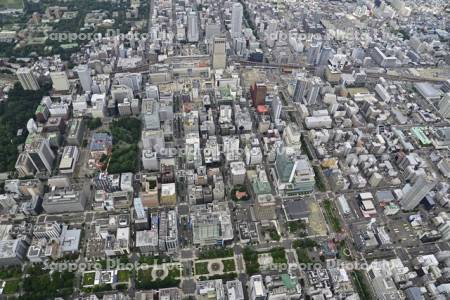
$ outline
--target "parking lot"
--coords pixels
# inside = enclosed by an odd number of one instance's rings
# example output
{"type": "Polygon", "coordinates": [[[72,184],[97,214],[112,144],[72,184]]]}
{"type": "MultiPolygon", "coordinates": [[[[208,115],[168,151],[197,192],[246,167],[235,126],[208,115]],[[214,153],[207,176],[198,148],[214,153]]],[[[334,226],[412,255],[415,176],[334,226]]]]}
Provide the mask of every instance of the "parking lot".
{"type": "Polygon", "coordinates": [[[90,226],[92,225],[88,224],[85,227],[85,236],[86,246],[85,257],[89,260],[94,260],[105,257],[104,247],[105,249],[105,240],[97,237],[97,235],[95,231],[95,226],[90,226]]]}

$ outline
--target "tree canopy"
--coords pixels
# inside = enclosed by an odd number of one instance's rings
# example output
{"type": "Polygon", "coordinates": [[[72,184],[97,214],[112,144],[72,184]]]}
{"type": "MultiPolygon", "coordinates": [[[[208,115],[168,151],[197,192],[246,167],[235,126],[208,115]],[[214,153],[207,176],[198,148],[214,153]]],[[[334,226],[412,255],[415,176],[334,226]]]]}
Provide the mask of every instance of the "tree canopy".
{"type": "Polygon", "coordinates": [[[0,172],[13,171],[18,154],[18,146],[25,141],[26,135],[25,131],[21,136],[17,136],[17,131],[20,129],[25,129],[28,119],[32,118],[43,96],[47,94],[50,89],[50,86],[45,86],[37,91],[24,91],[19,82],[17,82],[12,90],[8,94],[8,100],[0,104],[0,144],[2,145],[0,148],[0,172]]]}

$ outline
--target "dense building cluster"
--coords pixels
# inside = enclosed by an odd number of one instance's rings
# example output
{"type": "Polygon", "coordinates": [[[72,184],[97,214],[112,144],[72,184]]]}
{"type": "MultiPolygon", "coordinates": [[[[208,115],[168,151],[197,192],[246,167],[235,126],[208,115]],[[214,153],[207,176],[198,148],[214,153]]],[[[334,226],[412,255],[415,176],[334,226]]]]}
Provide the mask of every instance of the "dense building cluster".
{"type": "Polygon", "coordinates": [[[408,299],[450,299],[450,18],[450,5],[442,0],[289,1],[239,0],[22,1],[11,0],[0,3],[0,130],[1,146],[0,239],[0,294],[19,299],[215,299],[219,300],[332,299],[408,299]]]}

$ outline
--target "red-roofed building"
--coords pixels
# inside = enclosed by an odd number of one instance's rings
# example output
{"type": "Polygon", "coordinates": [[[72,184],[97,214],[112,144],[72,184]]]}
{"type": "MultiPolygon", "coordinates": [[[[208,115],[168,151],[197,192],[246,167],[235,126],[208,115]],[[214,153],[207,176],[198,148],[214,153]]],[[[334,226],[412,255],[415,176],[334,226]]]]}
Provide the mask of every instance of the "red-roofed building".
{"type": "Polygon", "coordinates": [[[268,110],[267,106],[263,105],[258,105],[257,108],[257,112],[263,114],[269,113],[268,112],[268,110]]]}
{"type": "Polygon", "coordinates": [[[267,92],[267,88],[265,84],[261,83],[255,83],[250,87],[250,91],[252,100],[253,106],[256,107],[259,105],[264,105],[267,92]]]}

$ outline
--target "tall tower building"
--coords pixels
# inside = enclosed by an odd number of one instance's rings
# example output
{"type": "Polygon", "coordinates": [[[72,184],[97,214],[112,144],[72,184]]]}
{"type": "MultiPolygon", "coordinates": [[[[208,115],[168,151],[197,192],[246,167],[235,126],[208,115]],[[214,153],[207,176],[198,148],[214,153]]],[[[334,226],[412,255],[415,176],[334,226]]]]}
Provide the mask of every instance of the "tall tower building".
{"type": "Polygon", "coordinates": [[[26,152],[29,158],[36,170],[45,172],[46,170],[51,174],[54,159],[56,158],[50,147],[49,141],[46,139],[38,136],[34,136],[29,143],[28,142],[25,148],[26,152]]]}
{"type": "Polygon", "coordinates": [[[280,118],[282,107],[282,105],[280,97],[277,95],[276,95],[273,100],[272,103],[272,115],[274,122],[276,125],[280,124],[280,118]]]}
{"type": "Polygon", "coordinates": [[[134,91],[132,92],[137,92],[141,90],[142,82],[142,74],[140,73],[116,73],[114,79],[117,83],[121,85],[125,85],[129,87],[134,91]]]}
{"type": "Polygon", "coordinates": [[[400,202],[402,209],[407,210],[411,210],[415,208],[422,200],[436,185],[437,181],[429,175],[423,175],[418,177],[412,186],[405,186],[403,189],[403,195],[400,202]]]}
{"type": "Polygon", "coordinates": [[[16,162],[15,167],[20,177],[23,177],[33,175],[36,171],[36,169],[33,164],[26,152],[22,152],[24,153],[20,153],[16,162]]]}
{"type": "Polygon", "coordinates": [[[308,83],[307,90],[307,94],[305,99],[304,104],[309,105],[314,105],[316,102],[320,91],[321,85],[321,81],[319,77],[313,77],[308,83]]]}
{"type": "Polygon", "coordinates": [[[316,65],[318,59],[319,59],[321,43],[317,43],[316,44],[312,44],[309,48],[307,54],[307,64],[310,65],[316,65]]]}
{"type": "Polygon", "coordinates": [[[207,22],[205,26],[205,39],[209,41],[210,41],[215,37],[220,36],[221,32],[221,24],[217,22],[207,22]]]}
{"type": "Polygon", "coordinates": [[[88,65],[78,65],[74,70],[78,75],[83,91],[88,92],[92,91],[91,90],[92,82],[91,74],[91,70],[88,65]]]}
{"type": "Polygon", "coordinates": [[[450,93],[446,93],[442,99],[440,101],[438,107],[439,105],[439,111],[442,115],[442,116],[446,118],[450,118],[450,93]]]}
{"type": "Polygon", "coordinates": [[[312,105],[316,103],[320,90],[322,84],[319,77],[310,78],[306,78],[302,76],[298,76],[297,79],[293,97],[294,102],[298,102],[302,103],[306,105],[312,105]]]}
{"type": "Polygon", "coordinates": [[[242,32],[243,7],[242,4],[238,3],[234,3],[232,8],[231,25],[231,37],[233,38],[237,38],[241,36],[242,32]]]}
{"type": "Polygon", "coordinates": [[[213,52],[212,63],[213,69],[224,69],[226,66],[226,46],[225,48],[226,43],[226,39],[221,37],[215,37],[213,40],[213,52]]]}
{"type": "Polygon", "coordinates": [[[265,100],[267,93],[267,86],[263,83],[259,83],[255,82],[250,88],[250,92],[254,108],[255,107],[259,105],[265,105],[265,100]]]}
{"type": "Polygon", "coordinates": [[[278,30],[277,32],[278,26],[278,22],[272,19],[268,21],[266,29],[264,31],[264,38],[269,46],[274,46],[274,45],[278,38],[278,30]]]}
{"type": "Polygon", "coordinates": [[[307,90],[308,81],[304,76],[298,75],[297,78],[294,92],[293,99],[294,102],[299,102],[303,103],[304,102],[304,98],[307,90]]]}
{"type": "Polygon", "coordinates": [[[233,41],[232,50],[233,48],[234,54],[235,54],[239,56],[243,56],[246,49],[246,41],[244,37],[240,37],[238,38],[234,38],[233,41]]]}
{"type": "Polygon", "coordinates": [[[187,38],[189,42],[198,42],[199,40],[199,30],[198,17],[197,12],[193,11],[192,11],[188,13],[187,24],[188,25],[187,32],[187,38]]]}
{"type": "Polygon", "coordinates": [[[65,71],[57,71],[55,72],[50,72],[50,76],[53,84],[53,89],[57,91],[66,91],[70,90],[70,85],[67,74],[65,71]]]}
{"type": "Polygon", "coordinates": [[[24,67],[23,68],[19,68],[16,73],[17,76],[24,90],[39,90],[40,87],[30,68],[24,67]]]}
{"type": "Polygon", "coordinates": [[[318,65],[322,66],[326,66],[328,64],[328,60],[329,60],[332,54],[332,48],[328,47],[323,47],[320,52],[320,54],[318,60],[318,65]]]}
{"type": "Polygon", "coordinates": [[[254,275],[250,277],[249,290],[249,294],[251,300],[265,300],[267,297],[267,291],[263,281],[262,275],[254,275]]]}

